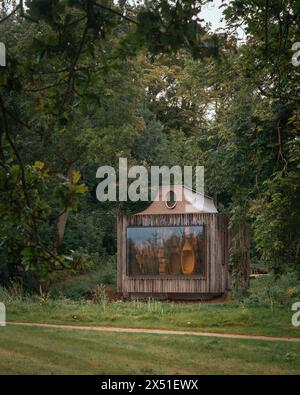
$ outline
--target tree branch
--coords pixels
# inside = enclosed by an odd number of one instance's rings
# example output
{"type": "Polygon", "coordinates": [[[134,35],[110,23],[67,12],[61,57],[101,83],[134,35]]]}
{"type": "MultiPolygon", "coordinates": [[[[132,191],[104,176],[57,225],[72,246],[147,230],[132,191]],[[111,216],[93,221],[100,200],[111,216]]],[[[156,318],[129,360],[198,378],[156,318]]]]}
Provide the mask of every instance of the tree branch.
{"type": "Polygon", "coordinates": [[[3,22],[8,19],[15,14],[18,10],[19,9],[21,8],[21,3],[19,3],[13,11],[9,14],[4,17],[0,20],[0,23],[4,23],[3,22]]]}
{"type": "Polygon", "coordinates": [[[30,209],[30,202],[27,189],[24,166],[22,160],[18,151],[9,133],[8,128],[7,116],[6,115],[6,111],[1,95],[0,98],[0,106],[2,114],[2,124],[4,133],[16,157],[20,167],[21,173],[22,187],[26,203],[26,204],[30,209]]]}
{"type": "Polygon", "coordinates": [[[138,25],[138,23],[137,21],[130,18],[114,9],[111,8],[103,5],[91,0],[90,2],[94,5],[105,10],[110,12],[128,21],[137,25],[138,25]]]}
{"type": "Polygon", "coordinates": [[[74,82],[74,75],[76,71],[76,66],[80,56],[83,49],[84,43],[88,30],[88,24],[86,24],[83,33],[78,49],[71,65],[69,69],[69,72],[67,84],[67,89],[63,100],[63,104],[65,104],[68,99],[70,95],[72,90],[72,86],[71,86],[74,82]]]}

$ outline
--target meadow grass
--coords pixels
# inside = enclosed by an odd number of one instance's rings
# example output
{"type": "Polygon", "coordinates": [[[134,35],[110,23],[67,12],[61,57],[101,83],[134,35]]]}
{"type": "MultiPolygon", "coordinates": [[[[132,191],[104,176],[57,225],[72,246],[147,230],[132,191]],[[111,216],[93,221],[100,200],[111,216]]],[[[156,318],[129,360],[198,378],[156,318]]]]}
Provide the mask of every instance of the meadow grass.
{"type": "Polygon", "coordinates": [[[300,327],[294,327],[291,322],[293,312],[287,307],[275,307],[271,308],[262,306],[247,306],[235,303],[215,304],[203,304],[199,303],[187,304],[179,304],[149,300],[150,301],[132,301],[128,302],[118,301],[109,303],[107,299],[101,299],[98,304],[85,300],[78,301],[63,299],[38,301],[31,298],[15,299],[5,300],[8,321],[39,322],[62,324],[87,325],[101,325],[118,327],[151,328],[215,332],[273,336],[289,336],[298,337],[300,333],[300,327]]]}
{"type": "Polygon", "coordinates": [[[268,278],[256,280],[250,285],[249,296],[240,302],[229,300],[223,303],[181,303],[163,302],[155,300],[109,301],[105,290],[105,286],[99,285],[93,288],[94,301],[83,298],[72,299],[62,296],[55,298],[47,293],[33,296],[26,296],[21,289],[12,287],[8,290],[0,286],[0,301],[6,303],[7,321],[39,322],[60,324],[87,325],[101,325],[119,327],[170,329],[258,335],[300,337],[300,327],[294,327],[291,322],[293,312],[291,308],[293,300],[299,300],[299,281],[292,276],[284,276],[278,281],[268,278]]]}

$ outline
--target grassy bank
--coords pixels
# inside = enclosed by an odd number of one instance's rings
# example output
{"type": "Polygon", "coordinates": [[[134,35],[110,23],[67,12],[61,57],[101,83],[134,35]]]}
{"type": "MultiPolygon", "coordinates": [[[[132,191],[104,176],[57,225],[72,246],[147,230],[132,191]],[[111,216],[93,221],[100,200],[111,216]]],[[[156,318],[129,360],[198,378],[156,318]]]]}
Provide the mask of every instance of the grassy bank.
{"type": "Polygon", "coordinates": [[[300,300],[300,287],[299,280],[294,276],[286,275],[275,281],[272,277],[255,280],[248,291],[239,302],[229,301],[221,304],[203,304],[197,302],[189,304],[152,301],[129,301],[125,302],[120,300],[109,301],[105,287],[100,285],[94,285],[91,289],[88,280],[95,282],[107,272],[103,270],[92,277],[81,277],[63,283],[64,287],[63,295],[69,295],[68,297],[45,294],[26,296],[20,289],[12,287],[8,290],[0,287],[0,301],[5,302],[8,321],[43,322],[61,324],[74,324],[115,326],[139,328],[152,328],[230,333],[273,336],[285,336],[300,337],[300,327],[294,327],[291,322],[292,314],[291,306],[294,301],[300,300]],[[82,294],[88,294],[92,299],[78,297],[82,294]]]}
{"type": "Polygon", "coordinates": [[[6,326],[0,329],[0,374],[7,374],[300,374],[300,344],[293,344],[244,340],[200,338],[195,337],[135,334],[97,333],[86,331],[6,326]]]}
{"type": "Polygon", "coordinates": [[[9,299],[5,301],[8,321],[38,322],[99,325],[141,328],[157,328],[214,332],[276,336],[292,336],[296,337],[300,335],[300,328],[292,326],[291,321],[292,311],[286,307],[276,307],[272,309],[267,307],[245,306],[231,303],[223,304],[180,304],[152,301],[145,302],[137,301],[126,302],[118,301],[110,303],[105,299],[96,304],[86,300],[76,301],[64,299],[40,301],[29,299],[9,299]]]}

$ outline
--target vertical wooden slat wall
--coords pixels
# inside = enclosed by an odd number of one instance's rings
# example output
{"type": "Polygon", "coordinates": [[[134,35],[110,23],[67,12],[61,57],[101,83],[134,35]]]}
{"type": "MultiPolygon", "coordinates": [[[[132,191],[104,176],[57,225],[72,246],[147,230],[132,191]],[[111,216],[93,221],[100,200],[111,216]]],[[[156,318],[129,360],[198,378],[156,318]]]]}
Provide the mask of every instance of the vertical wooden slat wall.
{"type": "Polygon", "coordinates": [[[148,296],[158,294],[170,294],[174,293],[179,294],[217,294],[224,293],[228,287],[228,220],[226,215],[217,213],[204,213],[202,214],[179,214],[157,215],[145,215],[123,216],[118,219],[117,231],[118,237],[118,267],[117,272],[118,290],[126,296],[133,294],[144,294],[148,296]],[[129,277],[127,271],[127,259],[126,242],[127,226],[134,226],[140,227],[153,226],[173,226],[181,226],[204,225],[205,249],[205,273],[203,276],[197,275],[189,276],[173,276],[169,275],[161,276],[143,276],[129,277]]]}

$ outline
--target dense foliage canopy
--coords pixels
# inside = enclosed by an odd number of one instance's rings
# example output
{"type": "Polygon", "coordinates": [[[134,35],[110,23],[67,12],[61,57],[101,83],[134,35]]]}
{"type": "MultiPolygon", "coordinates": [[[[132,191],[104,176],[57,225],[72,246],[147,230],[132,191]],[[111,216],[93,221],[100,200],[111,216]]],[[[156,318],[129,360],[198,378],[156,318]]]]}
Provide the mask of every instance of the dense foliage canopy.
{"type": "Polygon", "coordinates": [[[227,28],[213,34],[198,14],[205,1],[173,0],[133,1],[89,0],[41,0],[11,1],[3,0],[0,15],[0,41],[6,45],[7,65],[0,69],[0,281],[5,284],[20,278],[29,287],[45,284],[59,272],[78,273],[101,263],[105,257],[116,253],[115,223],[118,213],[139,211],[143,203],[99,203],[95,196],[97,166],[105,164],[116,166],[120,157],[127,157],[131,164],[158,165],[205,165],[206,192],[217,198],[219,210],[229,213],[232,225],[238,228],[249,222],[252,230],[252,260],[258,260],[277,273],[300,268],[300,104],[300,68],[292,64],[292,44],[300,40],[300,3],[295,0],[235,0],[222,4],[227,28]],[[236,29],[244,29],[246,37],[241,43],[236,29]]]}

